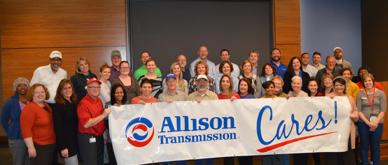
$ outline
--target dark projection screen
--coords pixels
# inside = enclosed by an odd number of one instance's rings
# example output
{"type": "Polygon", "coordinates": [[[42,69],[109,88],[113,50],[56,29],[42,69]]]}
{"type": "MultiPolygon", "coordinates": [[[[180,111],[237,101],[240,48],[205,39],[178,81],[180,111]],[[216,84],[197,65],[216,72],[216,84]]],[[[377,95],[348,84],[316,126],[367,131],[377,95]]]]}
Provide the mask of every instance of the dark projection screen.
{"type": "Polygon", "coordinates": [[[220,49],[226,48],[231,51],[231,61],[239,65],[243,60],[247,58],[249,51],[254,49],[259,51],[261,55],[260,60],[260,65],[268,61],[271,47],[272,49],[272,4],[271,0],[243,1],[189,1],[185,0],[181,1],[163,0],[134,0],[129,2],[129,31],[131,58],[133,60],[134,68],[138,68],[141,64],[139,53],[144,50],[150,51],[164,75],[169,72],[170,64],[175,61],[176,57],[179,53],[185,54],[188,58],[188,66],[197,56],[197,50],[200,45],[206,45],[209,49],[209,59],[216,64],[220,63],[219,54],[220,49]]]}
{"type": "MultiPolygon", "coordinates": [[[[388,58],[387,54],[388,38],[388,1],[362,1],[362,9],[363,13],[362,18],[362,36],[363,56],[362,60],[363,62],[363,66],[367,67],[375,76],[378,81],[388,81],[387,66],[388,58]]],[[[355,76],[358,73],[354,73],[355,76]]]]}

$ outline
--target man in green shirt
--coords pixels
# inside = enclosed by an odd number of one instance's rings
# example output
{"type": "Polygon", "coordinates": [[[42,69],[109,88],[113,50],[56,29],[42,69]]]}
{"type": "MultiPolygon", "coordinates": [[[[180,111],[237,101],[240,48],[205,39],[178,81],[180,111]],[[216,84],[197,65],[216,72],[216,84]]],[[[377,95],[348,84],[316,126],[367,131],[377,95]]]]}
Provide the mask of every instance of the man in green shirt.
{"type": "MultiPolygon", "coordinates": [[[[142,51],[140,54],[140,57],[143,64],[142,66],[135,70],[134,74],[134,78],[137,80],[139,80],[140,77],[148,73],[148,70],[146,68],[145,63],[149,58],[150,60],[151,56],[150,52],[146,51],[142,51]]],[[[162,74],[159,68],[157,67],[155,71],[156,75],[161,78],[162,74]]]]}

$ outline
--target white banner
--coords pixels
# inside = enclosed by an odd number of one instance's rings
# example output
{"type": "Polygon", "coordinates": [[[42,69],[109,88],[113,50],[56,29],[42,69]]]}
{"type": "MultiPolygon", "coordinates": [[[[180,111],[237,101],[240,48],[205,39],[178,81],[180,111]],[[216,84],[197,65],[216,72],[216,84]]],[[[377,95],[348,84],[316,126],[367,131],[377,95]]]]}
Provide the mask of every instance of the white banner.
{"type": "Polygon", "coordinates": [[[330,152],[342,152],[347,150],[351,121],[349,117],[350,111],[350,105],[347,97],[337,97],[333,99],[327,97],[311,98],[295,98],[257,99],[204,101],[200,102],[188,101],[169,103],[157,103],[141,105],[126,105],[118,107],[112,107],[112,112],[109,117],[110,133],[114,150],[118,164],[140,164],[181,160],[236,156],[261,155],[289,153],[330,152]]]}

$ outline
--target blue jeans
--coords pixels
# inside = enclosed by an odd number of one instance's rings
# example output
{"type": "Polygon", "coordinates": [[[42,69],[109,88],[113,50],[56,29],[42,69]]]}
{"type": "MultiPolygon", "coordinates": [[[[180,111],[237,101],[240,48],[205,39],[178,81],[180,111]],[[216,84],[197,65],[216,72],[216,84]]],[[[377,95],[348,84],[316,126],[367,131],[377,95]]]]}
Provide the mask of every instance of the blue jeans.
{"type": "Polygon", "coordinates": [[[380,165],[380,142],[383,130],[383,124],[378,124],[378,126],[374,132],[369,131],[369,126],[363,122],[359,122],[358,127],[359,134],[360,138],[360,148],[361,160],[363,165],[367,165],[369,164],[368,155],[368,150],[370,145],[371,147],[371,153],[372,157],[373,165],[380,165]]]}
{"type": "Polygon", "coordinates": [[[213,165],[214,163],[214,159],[212,158],[208,159],[198,159],[194,161],[194,165],[213,165]]]}

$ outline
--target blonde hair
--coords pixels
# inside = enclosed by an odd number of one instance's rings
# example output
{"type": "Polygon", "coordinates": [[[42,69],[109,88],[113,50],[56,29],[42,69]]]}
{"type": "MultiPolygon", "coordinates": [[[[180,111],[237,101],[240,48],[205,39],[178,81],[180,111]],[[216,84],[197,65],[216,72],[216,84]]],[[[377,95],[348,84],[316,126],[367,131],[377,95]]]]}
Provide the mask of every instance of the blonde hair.
{"type": "Polygon", "coordinates": [[[272,81],[276,79],[280,80],[283,87],[284,83],[284,82],[282,78],[278,75],[277,75],[273,77],[272,80],[272,81]]]}
{"type": "Polygon", "coordinates": [[[206,70],[205,74],[208,75],[208,71],[209,69],[207,63],[206,63],[202,61],[198,61],[195,66],[195,70],[194,70],[196,75],[198,75],[197,69],[198,67],[198,65],[204,65],[206,70]]]}
{"type": "Polygon", "coordinates": [[[91,66],[90,67],[90,63],[85,57],[81,57],[77,60],[76,65],[76,71],[79,72],[80,72],[79,66],[81,62],[81,61],[85,61],[85,62],[89,67],[89,72],[91,72],[90,68],[91,66]]]}
{"type": "MultiPolygon", "coordinates": [[[[183,78],[182,70],[179,64],[177,63],[179,62],[175,62],[171,64],[170,68],[170,72],[173,73],[173,70],[176,65],[178,65],[181,70],[179,76],[177,76],[178,84],[179,89],[183,89],[185,90],[186,86],[185,88],[185,84],[183,78]]],[[[187,91],[183,91],[185,92],[187,91]]]]}

